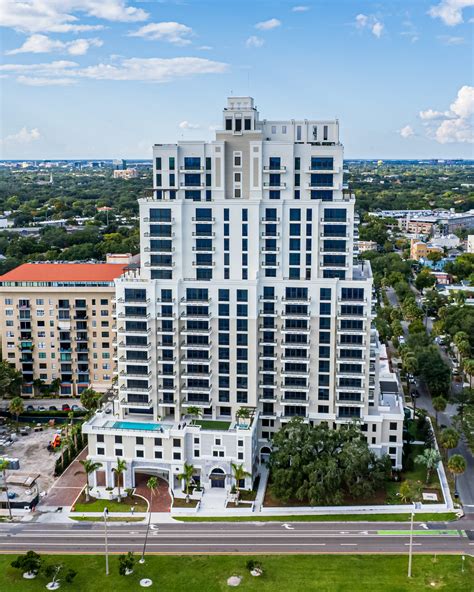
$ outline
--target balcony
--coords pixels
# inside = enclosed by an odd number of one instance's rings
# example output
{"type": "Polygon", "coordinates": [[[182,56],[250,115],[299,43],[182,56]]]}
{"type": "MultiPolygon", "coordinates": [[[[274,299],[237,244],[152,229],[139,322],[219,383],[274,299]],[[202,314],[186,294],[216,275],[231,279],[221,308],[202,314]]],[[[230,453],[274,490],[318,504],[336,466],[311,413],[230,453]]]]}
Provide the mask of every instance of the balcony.
{"type": "Polygon", "coordinates": [[[148,320],[152,317],[150,313],[131,313],[121,312],[116,316],[120,319],[143,319],[148,320]]]}
{"type": "Polygon", "coordinates": [[[160,356],[162,355],[158,355],[156,359],[157,363],[161,365],[162,364],[173,364],[175,363],[177,358],[175,356],[171,358],[160,356]]]}
{"type": "Polygon", "coordinates": [[[124,298],[122,297],[117,299],[117,302],[123,304],[128,304],[141,305],[145,306],[145,305],[150,303],[151,302],[150,298],[145,299],[141,299],[130,297],[124,298]]]}
{"type": "MultiPolygon", "coordinates": [[[[197,358],[189,357],[189,356],[185,354],[180,357],[180,362],[189,364],[200,365],[207,365],[211,364],[212,360],[212,356],[210,355],[206,358],[197,358]]],[[[170,363],[169,361],[166,363],[170,363]]]]}
{"type": "Polygon", "coordinates": [[[276,239],[280,237],[280,233],[278,232],[272,233],[274,234],[266,234],[268,233],[264,230],[261,234],[261,238],[266,239],[276,239]]]}
{"type": "Polygon", "coordinates": [[[261,219],[261,223],[266,224],[277,224],[281,221],[279,217],[274,218],[262,217],[261,219]]]}
{"type": "Polygon", "coordinates": [[[280,181],[279,183],[275,184],[271,182],[265,182],[263,183],[263,187],[266,189],[286,189],[286,182],[284,182],[280,181]]]}
{"type": "Polygon", "coordinates": [[[277,346],[278,342],[278,341],[276,338],[273,340],[260,339],[259,341],[259,345],[262,346],[277,346]]]}
{"type": "Polygon", "coordinates": [[[210,369],[209,371],[203,372],[191,372],[185,371],[181,373],[181,377],[187,379],[189,378],[194,379],[209,379],[209,381],[212,377],[212,372],[210,369]]]}
{"type": "Polygon", "coordinates": [[[263,388],[276,389],[278,385],[277,382],[274,381],[270,383],[261,383],[261,382],[258,384],[259,388],[263,388]]]}
{"type": "Polygon", "coordinates": [[[178,404],[178,400],[174,399],[170,401],[164,400],[165,399],[160,399],[158,402],[158,406],[162,407],[163,406],[170,407],[174,407],[178,404]]]}
{"type": "Polygon", "coordinates": [[[331,168],[307,168],[303,171],[308,174],[337,174],[341,172],[341,167],[337,167],[333,165],[333,167],[331,168]]]}
{"type": "Polygon", "coordinates": [[[216,265],[216,263],[212,261],[204,263],[198,263],[197,261],[193,261],[192,264],[193,267],[202,268],[209,268],[211,269],[215,267],[216,265]]]}
{"type": "Polygon", "coordinates": [[[276,326],[267,326],[260,324],[259,326],[259,330],[262,331],[270,331],[275,332],[278,330],[276,326]]]}
{"type": "Polygon", "coordinates": [[[157,340],[159,341],[156,342],[156,348],[157,350],[168,349],[173,349],[176,347],[176,343],[177,342],[173,341],[171,343],[157,340]]]}
{"type": "Polygon", "coordinates": [[[176,319],[176,314],[172,312],[163,312],[159,311],[155,313],[155,315],[157,319],[166,320],[172,320],[176,319]]]}
{"type": "Polygon", "coordinates": [[[305,298],[295,297],[282,297],[282,301],[283,303],[299,305],[308,305],[311,301],[311,297],[309,296],[305,298]]]}
{"type": "Polygon", "coordinates": [[[209,297],[205,299],[203,298],[190,299],[185,297],[182,297],[180,301],[181,305],[203,305],[207,306],[211,301],[212,299],[209,297]]]}
{"type": "Polygon", "coordinates": [[[264,309],[260,309],[259,314],[259,315],[267,317],[277,317],[278,315],[279,314],[275,311],[268,311],[264,309]]]}
{"type": "Polygon", "coordinates": [[[262,367],[260,367],[259,370],[259,374],[266,374],[275,375],[277,374],[277,370],[275,368],[269,369],[262,367]]]}
{"type": "Polygon", "coordinates": [[[289,391],[293,391],[300,392],[309,393],[310,388],[307,384],[306,386],[298,385],[285,384],[284,382],[281,382],[281,388],[286,390],[289,391]]]}
{"type": "Polygon", "coordinates": [[[192,234],[193,237],[198,238],[206,239],[211,239],[215,237],[216,233],[213,231],[202,231],[196,232],[198,231],[193,231],[192,234]]]}
{"type": "Polygon", "coordinates": [[[120,406],[124,408],[140,408],[149,409],[153,406],[153,402],[151,400],[145,401],[135,401],[128,399],[125,397],[120,399],[120,406]]]}
{"type": "Polygon", "coordinates": [[[151,378],[152,374],[151,372],[144,373],[128,372],[125,369],[118,374],[122,377],[139,378],[151,378]]]}
{"type": "Polygon", "coordinates": [[[150,267],[154,269],[160,270],[161,269],[163,270],[172,269],[176,266],[174,260],[167,264],[152,264],[151,261],[145,261],[144,264],[145,267],[150,267]]]}
{"type": "Polygon", "coordinates": [[[310,374],[309,371],[293,371],[281,370],[280,375],[284,378],[288,377],[290,378],[295,377],[300,378],[304,378],[308,379],[310,374]]]}
{"type": "Polygon", "coordinates": [[[117,360],[121,363],[138,364],[142,364],[147,365],[151,363],[152,359],[151,357],[147,357],[146,359],[137,359],[129,358],[125,356],[120,356],[119,360],[117,360]]]}
{"type": "Polygon", "coordinates": [[[121,385],[119,388],[120,391],[125,393],[129,392],[134,393],[149,393],[153,390],[151,386],[145,387],[129,387],[125,385],[121,385]]]}
{"type": "Polygon", "coordinates": [[[208,328],[195,328],[191,329],[185,328],[181,329],[180,333],[185,336],[188,335],[195,335],[210,336],[212,330],[209,326],[208,328]]]}
{"type": "Polygon", "coordinates": [[[264,261],[262,261],[260,266],[261,268],[266,269],[278,269],[279,265],[280,265],[278,261],[276,261],[272,263],[267,263],[264,261]]]}
{"type": "Polygon", "coordinates": [[[163,328],[158,327],[156,330],[156,334],[159,335],[171,335],[175,334],[176,330],[175,328],[163,328]]]}
{"type": "Polygon", "coordinates": [[[309,406],[309,403],[310,404],[305,395],[301,395],[300,397],[296,398],[288,398],[284,396],[280,397],[280,401],[282,405],[296,405],[309,406]]]}
{"type": "Polygon", "coordinates": [[[180,187],[181,189],[192,190],[199,190],[204,189],[205,185],[203,182],[195,184],[187,184],[184,182],[180,182],[180,187]]]}
{"type": "Polygon", "coordinates": [[[201,253],[206,254],[210,254],[215,253],[216,249],[212,246],[208,247],[201,247],[193,246],[192,249],[193,252],[201,253]]]}
{"type": "Polygon", "coordinates": [[[277,357],[276,354],[270,356],[268,355],[260,354],[259,356],[259,360],[277,361],[277,357]]]}
{"type": "Polygon", "coordinates": [[[303,363],[308,364],[310,361],[310,356],[300,357],[288,357],[287,355],[283,354],[281,357],[281,362],[299,363],[303,363]]]}
{"type": "Polygon", "coordinates": [[[191,166],[181,165],[178,170],[182,173],[203,173],[204,171],[204,166],[191,166]]]}
{"type": "Polygon", "coordinates": [[[276,254],[280,252],[280,248],[278,247],[269,248],[264,246],[263,248],[262,246],[261,252],[264,254],[276,254]]]}
{"type": "Polygon", "coordinates": [[[212,400],[210,397],[208,401],[194,401],[183,399],[181,403],[183,407],[190,407],[195,406],[200,407],[207,408],[212,406],[212,400]]]}
{"type": "Polygon", "coordinates": [[[143,222],[155,224],[171,224],[175,223],[175,218],[173,217],[167,220],[165,219],[150,219],[149,217],[146,217],[142,218],[143,222]]]}
{"type": "Polygon", "coordinates": [[[161,254],[165,255],[176,252],[174,247],[164,248],[157,248],[145,247],[144,250],[145,253],[161,254]]]}
{"type": "Polygon", "coordinates": [[[209,320],[211,317],[211,313],[207,312],[208,313],[188,313],[184,311],[180,314],[180,319],[199,320],[209,320]]]}
{"type": "Polygon", "coordinates": [[[281,333],[284,334],[298,334],[305,335],[309,336],[311,332],[311,328],[287,328],[285,327],[281,329],[281,333]]]}
{"type": "Polygon", "coordinates": [[[311,315],[309,311],[305,312],[282,312],[281,314],[282,318],[287,319],[303,320],[307,320],[311,315]]]}
{"type": "Polygon", "coordinates": [[[306,188],[308,189],[319,190],[338,190],[340,187],[333,182],[331,183],[326,183],[318,182],[312,183],[310,182],[306,184],[306,188]]]}
{"type": "Polygon", "coordinates": [[[132,328],[134,329],[128,328],[127,329],[123,326],[119,326],[117,329],[117,333],[120,335],[127,335],[132,334],[147,335],[151,334],[151,330],[150,328],[144,329],[132,328]]]}
{"type": "Polygon", "coordinates": [[[210,395],[212,390],[212,386],[210,384],[208,387],[204,386],[199,387],[195,386],[188,386],[184,383],[183,383],[180,388],[181,393],[188,394],[199,394],[210,395]]]}
{"type": "Polygon", "coordinates": [[[273,167],[266,165],[263,168],[263,172],[266,173],[285,173],[287,169],[287,167],[283,165],[281,165],[277,167],[273,167]]]}
{"type": "Polygon", "coordinates": [[[188,344],[188,343],[184,341],[180,343],[180,348],[185,351],[188,350],[202,350],[209,351],[213,348],[211,343],[205,344],[198,344],[196,343],[192,344],[188,344]]]}
{"type": "Polygon", "coordinates": [[[197,223],[209,224],[213,224],[216,222],[216,218],[215,217],[203,218],[192,217],[192,222],[197,223]]]}
{"type": "Polygon", "coordinates": [[[142,344],[128,344],[123,341],[121,341],[118,345],[119,348],[129,350],[139,350],[141,351],[146,350],[150,351],[151,349],[151,345],[150,343],[142,344]]]}

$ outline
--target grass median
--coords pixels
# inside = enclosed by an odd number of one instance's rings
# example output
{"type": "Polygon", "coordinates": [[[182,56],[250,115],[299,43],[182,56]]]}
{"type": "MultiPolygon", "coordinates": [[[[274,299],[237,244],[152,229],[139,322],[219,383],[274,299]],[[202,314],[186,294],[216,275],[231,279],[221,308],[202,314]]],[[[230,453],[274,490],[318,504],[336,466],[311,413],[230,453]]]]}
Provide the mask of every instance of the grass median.
{"type": "MultiPolygon", "coordinates": [[[[461,592],[471,592],[474,579],[474,559],[466,556],[463,574],[461,570],[461,556],[435,556],[415,555],[413,562],[413,578],[407,579],[407,557],[398,555],[280,555],[248,556],[231,555],[215,556],[148,556],[144,565],[136,565],[133,574],[126,576],[118,575],[118,557],[113,555],[110,559],[110,576],[105,576],[104,556],[88,555],[44,556],[46,564],[63,563],[63,574],[70,568],[78,572],[72,584],[62,583],[60,588],[68,591],[96,592],[140,590],[139,581],[144,577],[153,579],[153,589],[169,592],[181,592],[189,588],[196,592],[221,592],[228,589],[227,580],[232,575],[242,576],[242,580],[238,589],[244,591],[274,592],[278,591],[299,592],[364,592],[368,590],[388,592],[417,592],[440,589],[461,592]],[[252,577],[245,565],[249,559],[260,562],[264,571],[262,577],[252,577]]],[[[48,578],[41,574],[34,580],[24,580],[20,572],[9,565],[15,557],[2,555],[0,559],[0,579],[2,592],[44,591],[48,578]]]]}
{"type": "MultiPolygon", "coordinates": [[[[297,515],[263,516],[259,515],[251,516],[206,517],[188,516],[173,516],[174,520],[186,522],[264,522],[270,521],[287,522],[354,522],[358,521],[365,522],[406,522],[410,521],[410,514],[371,514],[367,515],[353,514],[339,515],[297,515]]],[[[415,522],[445,522],[455,520],[458,516],[453,512],[446,513],[420,513],[415,515],[415,522]]]]}

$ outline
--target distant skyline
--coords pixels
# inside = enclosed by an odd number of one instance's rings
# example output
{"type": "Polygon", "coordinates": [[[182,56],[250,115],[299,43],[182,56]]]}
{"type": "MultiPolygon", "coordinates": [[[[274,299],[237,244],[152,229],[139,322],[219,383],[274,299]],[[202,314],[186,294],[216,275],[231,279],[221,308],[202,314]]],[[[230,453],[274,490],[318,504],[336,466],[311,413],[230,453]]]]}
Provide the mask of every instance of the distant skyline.
{"type": "Polygon", "coordinates": [[[253,95],[263,119],[339,118],[346,159],[473,158],[473,127],[474,99],[472,44],[474,17],[474,0],[395,0],[383,2],[345,0],[293,2],[285,0],[242,0],[238,3],[222,0],[141,0],[0,0],[1,51],[0,78],[0,159],[150,158],[152,143],[213,138],[227,95],[253,95]]]}

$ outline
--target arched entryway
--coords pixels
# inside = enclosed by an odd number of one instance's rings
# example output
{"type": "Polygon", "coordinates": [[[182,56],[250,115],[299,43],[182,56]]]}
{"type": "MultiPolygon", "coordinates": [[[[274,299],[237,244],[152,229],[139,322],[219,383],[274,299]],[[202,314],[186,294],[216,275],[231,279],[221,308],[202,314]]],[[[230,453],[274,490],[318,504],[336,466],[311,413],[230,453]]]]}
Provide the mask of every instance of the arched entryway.
{"type": "Polygon", "coordinates": [[[271,452],[271,451],[270,447],[266,446],[263,446],[260,451],[260,459],[261,463],[265,464],[269,460],[271,452]]]}
{"type": "Polygon", "coordinates": [[[169,493],[169,489],[168,482],[162,477],[150,473],[140,472],[135,472],[135,493],[145,498],[150,504],[150,508],[152,512],[170,512],[171,506],[171,497],[169,493]],[[157,477],[158,482],[158,486],[153,496],[151,494],[150,490],[147,486],[148,479],[152,476],[157,477]]]}
{"type": "Polygon", "coordinates": [[[226,475],[224,470],[218,467],[216,467],[211,471],[210,476],[211,488],[225,488],[226,475]]]}

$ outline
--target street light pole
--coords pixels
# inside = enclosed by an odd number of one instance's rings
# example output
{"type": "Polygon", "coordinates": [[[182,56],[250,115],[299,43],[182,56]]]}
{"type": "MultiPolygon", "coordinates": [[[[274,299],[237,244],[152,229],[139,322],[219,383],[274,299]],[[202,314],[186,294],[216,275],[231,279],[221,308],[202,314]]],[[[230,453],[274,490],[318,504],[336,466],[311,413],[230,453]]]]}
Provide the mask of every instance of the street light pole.
{"type": "Polygon", "coordinates": [[[408,574],[408,578],[412,578],[412,556],[413,534],[414,512],[414,508],[412,508],[411,516],[410,529],[409,550],[408,574]]]}
{"type": "Polygon", "coordinates": [[[104,519],[105,539],[105,551],[106,571],[106,575],[109,575],[109,563],[108,548],[107,529],[107,525],[108,509],[106,506],[104,509],[103,515],[104,519]]]}

